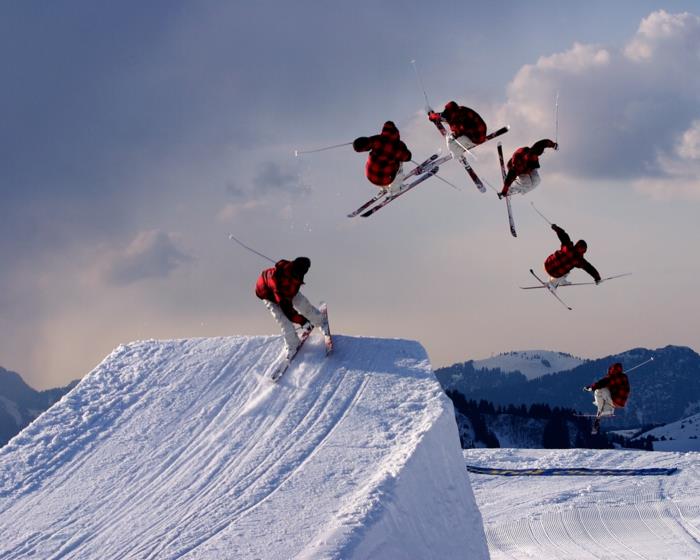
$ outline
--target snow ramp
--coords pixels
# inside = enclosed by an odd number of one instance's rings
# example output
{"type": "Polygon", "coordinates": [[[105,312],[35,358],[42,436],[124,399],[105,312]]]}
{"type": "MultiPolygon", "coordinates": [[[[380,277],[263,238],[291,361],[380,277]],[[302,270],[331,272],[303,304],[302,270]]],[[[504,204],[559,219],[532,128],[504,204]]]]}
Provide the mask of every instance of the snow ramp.
{"type": "Polygon", "coordinates": [[[234,337],[138,342],[118,347],[72,391],[0,450],[0,557],[4,559],[48,558],[217,558],[381,558],[386,559],[489,558],[485,534],[462,458],[452,406],[432,373],[426,353],[417,342],[338,336],[334,353],[326,359],[319,337],[311,337],[278,385],[263,377],[282,351],[280,337],[234,337]]]}

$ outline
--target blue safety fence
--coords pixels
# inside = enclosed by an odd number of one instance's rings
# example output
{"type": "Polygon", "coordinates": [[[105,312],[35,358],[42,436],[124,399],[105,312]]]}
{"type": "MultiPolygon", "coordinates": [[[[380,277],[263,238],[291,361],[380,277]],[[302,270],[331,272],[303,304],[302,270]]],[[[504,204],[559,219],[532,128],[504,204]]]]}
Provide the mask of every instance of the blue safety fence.
{"type": "Polygon", "coordinates": [[[675,468],[653,468],[631,469],[616,469],[582,468],[577,467],[569,468],[542,468],[520,469],[491,468],[467,465],[467,470],[471,473],[486,475],[511,476],[667,476],[676,474],[679,469],[675,468]]]}

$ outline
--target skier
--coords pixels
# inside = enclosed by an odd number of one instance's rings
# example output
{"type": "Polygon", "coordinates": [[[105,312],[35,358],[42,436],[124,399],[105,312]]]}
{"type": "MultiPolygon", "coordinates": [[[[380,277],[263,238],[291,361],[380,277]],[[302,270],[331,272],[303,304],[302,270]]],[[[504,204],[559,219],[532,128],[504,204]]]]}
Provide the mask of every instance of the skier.
{"type": "Polygon", "coordinates": [[[630,385],[627,375],[623,372],[622,363],[614,363],[608,369],[607,376],[584,388],[588,392],[594,391],[594,403],[597,407],[597,412],[593,427],[592,433],[597,434],[599,430],[601,417],[614,415],[614,408],[624,408],[630,392],[630,385]]]}
{"type": "Polygon", "coordinates": [[[498,194],[499,199],[508,195],[511,184],[515,183],[518,192],[525,194],[535,188],[540,182],[540,178],[537,170],[540,166],[539,162],[539,158],[546,148],[558,149],[558,144],[549,139],[541,139],[530,147],[525,146],[517,149],[513,154],[507,164],[508,172],[504,180],[503,190],[498,194]]]}
{"type": "Polygon", "coordinates": [[[392,121],[386,121],[380,134],[369,137],[358,137],[353,142],[353,147],[356,152],[370,151],[365,168],[367,179],[377,186],[390,193],[399,190],[404,178],[402,163],[411,160],[412,156],[405,143],[401,141],[399,131],[392,121]]]}
{"type": "Polygon", "coordinates": [[[487,127],[485,122],[480,115],[473,110],[467,107],[458,105],[455,101],[450,101],[446,104],[442,113],[431,111],[428,114],[429,119],[433,122],[440,128],[443,120],[447,122],[450,127],[451,135],[447,138],[449,150],[457,157],[463,155],[466,150],[485,141],[487,127]]]}
{"type": "Polygon", "coordinates": [[[587,249],[587,244],[584,240],[580,240],[574,245],[569,236],[564,230],[555,224],[551,224],[551,228],[556,232],[561,244],[561,248],[546,258],[544,265],[545,270],[550,276],[550,283],[555,287],[568,283],[567,278],[569,272],[574,268],[581,268],[593,277],[596,284],[600,283],[601,279],[600,275],[593,265],[586,260],[583,256],[587,249]]]}
{"type": "Polygon", "coordinates": [[[257,297],[261,299],[281,328],[285,343],[285,357],[289,361],[296,352],[300,344],[300,339],[295,328],[295,324],[301,325],[302,330],[310,331],[315,326],[319,327],[325,336],[328,336],[324,323],[322,313],[308,301],[308,300],[299,290],[310,267],[310,260],[306,257],[298,257],[292,261],[280,260],[273,267],[263,270],[256,283],[255,292],[257,297]]]}

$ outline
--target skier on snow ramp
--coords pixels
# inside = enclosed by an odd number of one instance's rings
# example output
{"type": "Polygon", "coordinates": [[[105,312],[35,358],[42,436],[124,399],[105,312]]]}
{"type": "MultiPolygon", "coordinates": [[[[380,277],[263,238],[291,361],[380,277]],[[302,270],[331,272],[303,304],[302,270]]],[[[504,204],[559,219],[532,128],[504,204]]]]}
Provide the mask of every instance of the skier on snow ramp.
{"type": "Polygon", "coordinates": [[[255,292],[257,297],[261,299],[281,328],[285,343],[285,358],[290,360],[301,343],[295,328],[295,324],[301,325],[303,330],[310,331],[314,326],[319,327],[325,338],[328,335],[322,313],[308,301],[308,300],[299,290],[310,267],[310,260],[306,257],[297,257],[294,261],[280,260],[273,267],[263,270],[256,283],[255,292]]]}

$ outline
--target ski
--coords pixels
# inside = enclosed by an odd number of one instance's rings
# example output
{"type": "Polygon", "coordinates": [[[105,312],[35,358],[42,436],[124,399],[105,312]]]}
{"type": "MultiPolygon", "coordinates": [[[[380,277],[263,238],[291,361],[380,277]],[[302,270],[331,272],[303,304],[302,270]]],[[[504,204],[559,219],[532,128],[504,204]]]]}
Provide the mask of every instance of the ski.
{"type": "Polygon", "coordinates": [[[324,338],[325,347],[327,356],[332,353],[333,349],[333,343],[332,336],[330,330],[328,317],[327,304],[323,301],[318,308],[321,313],[323,318],[321,328],[324,338]]]}
{"type": "Polygon", "coordinates": [[[550,293],[564,306],[569,310],[573,309],[565,303],[556,293],[556,289],[551,284],[540,279],[532,269],[530,269],[530,273],[541,283],[543,287],[547,288],[550,293]]]}
{"type": "MultiPolygon", "coordinates": [[[[557,286],[557,289],[570,286],[595,285],[595,282],[576,282],[572,283],[568,282],[557,286]]],[[[633,273],[624,273],[620,274],[614,275],[608,277],[602,278],[599,283],[600,284],[606,281],[627,276],[631,275],[633,273]]],[[[522,289],[539,289],[547,287],[543,285],[533,286],[519,287],[522,289]]]]}
{"type": "MultiPolygon", "coordinates": [[[[451,154],[438,159],[439,154],[433,154],[428,158],[413,169],[404,176],[404,180],[412,176],[419,175],[428,171],[433,167],[442,163],[452,158],[451,154]]],[[[348,214],[347,217],[355,217],[360,214],[369,207],[388,195],[388,190],[381,190],[380,192],[354,211],[348,214]]]]}
{"type": "Polygon", "coordinates": [[[480,192],[484,193],[486,192],[486,188],[481,180],[468,162],[465,156],[463,155],[458,158],[460,162],[465,169],[480,192]]]}
{"type": "Polygon", "coordinates": [[[378,204],[360,215],[367,218],[400,196],[404,194],[416,186],[434,175],[438,172],[439,167],[435,166],[411,183],[407,185],[402,185],[400,190],[393,194],[389,194],[382,199],[378,204]]]}
{"type": "Polygon", "coordinates": [[[287,370],[302,347],[313,331],[313,328],[309,329],[304,329],[299,337],[300,341],[299,344],[290,358],[282,358],[270,375],[270,379],[274,382],[277,382],[287,370]]]}
{"type": "MultiPolygon", "coordinates": [[[[511,233],[513,237],[517,237],[511,203],[510,194],[505,197],[508,216],[510,229],[511,233]]],[[[501,142],[499,140],[497,147],[502,176],[504,183],[507,174],[506,171],[504,161],[503,151],[501,142]]]]}
{"type": "Polygon", "coordinates": [[[484,142],[483,143],[477,145],[481,145],[486,142],[504,134],[508,132],[510,127],[508,126],[510,125],[506,125],[491,133],[486,135],[484,142]]]}

